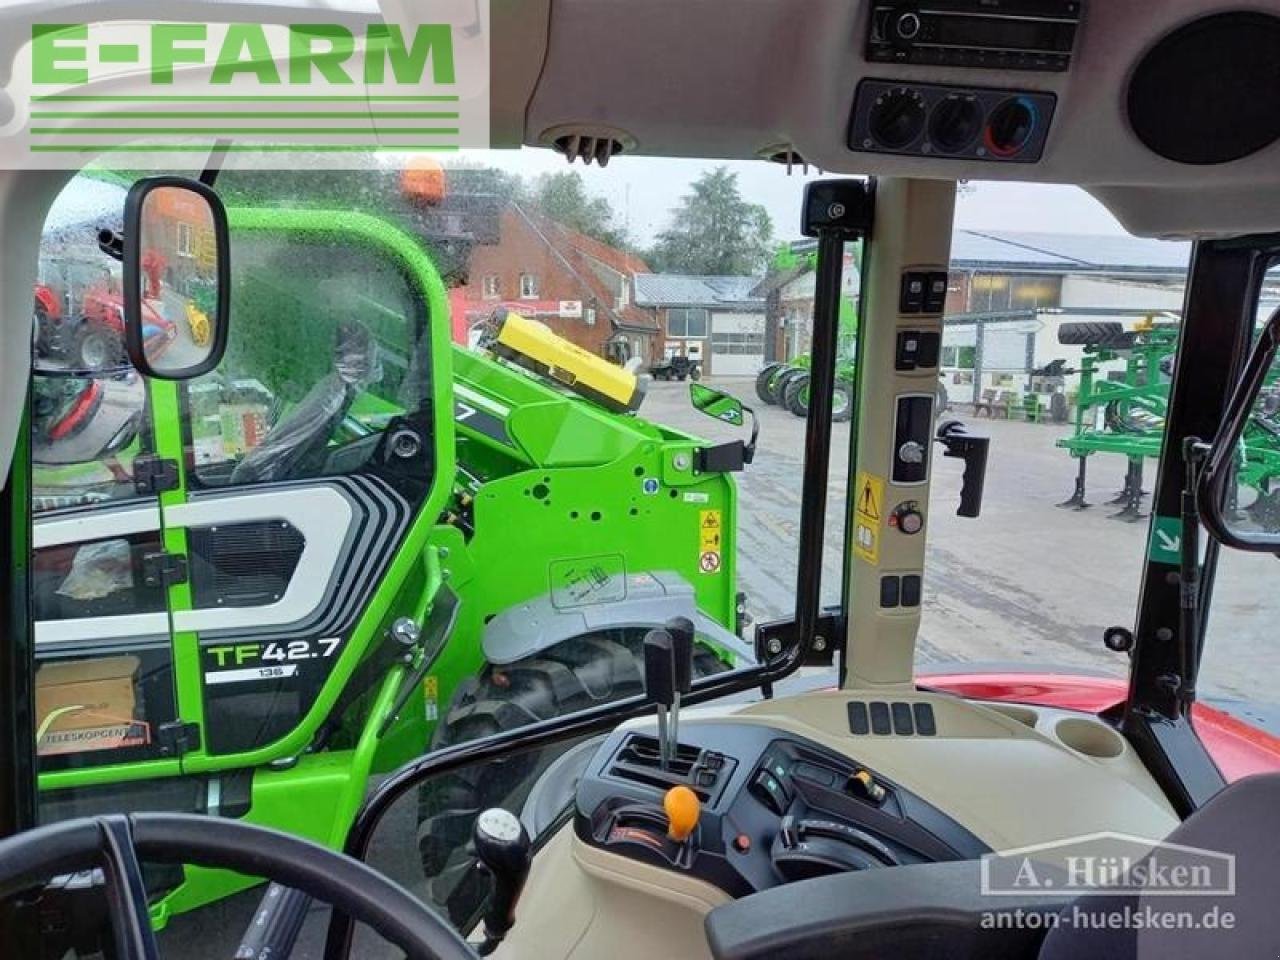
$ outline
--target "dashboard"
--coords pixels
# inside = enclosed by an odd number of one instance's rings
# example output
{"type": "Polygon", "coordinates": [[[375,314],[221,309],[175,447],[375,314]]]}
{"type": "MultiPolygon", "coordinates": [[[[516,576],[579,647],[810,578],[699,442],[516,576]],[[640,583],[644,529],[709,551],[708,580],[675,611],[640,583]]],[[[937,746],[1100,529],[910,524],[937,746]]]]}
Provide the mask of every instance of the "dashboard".
{"type": "Polygon", "coordinates": [[[574,829],[581,842],[635,860],[698,878],[737,898],[788,882],[840,872],[978,857],[990,848],[935,806],[868,767],[811,741],[768,726],[725,723],[689,724],[676,753],[664,769],[655,736],[636,730],[617,731],[600,747],[579,782],[575,799],[574,829]],[[698,825],[683,843],[670,838],[662,800],[667,790],[682,785],[692,790],[702,805],[698,825]]]}
{"type": "Polygon", "coordinates": [[[511,932],[494,955],[501,960],[548,957],[651,960],[652,956],[711,957],[703,921],[714,909],[821,875],[858,873],[890,883],[898,866],[978,860],[986,853],[1108,830],[1139,836],[1164,836],[1180,821],[1123,737],[1093,716],[1054,708],[972,701],[941,693],[896,687],[881,695],[836,689],[752,703],[710,705],[681,711],[679,746],[666,771],[661,768],[654,720],[636,720],[557,759],[538,783],[560,799],[542,805],[564,811],[554,822],[540,817],[538,846],[511,932]],[[692,790],[701,806],[695,827],[683,842],[672,841],[664,798],[674,786],[692,790]]]}

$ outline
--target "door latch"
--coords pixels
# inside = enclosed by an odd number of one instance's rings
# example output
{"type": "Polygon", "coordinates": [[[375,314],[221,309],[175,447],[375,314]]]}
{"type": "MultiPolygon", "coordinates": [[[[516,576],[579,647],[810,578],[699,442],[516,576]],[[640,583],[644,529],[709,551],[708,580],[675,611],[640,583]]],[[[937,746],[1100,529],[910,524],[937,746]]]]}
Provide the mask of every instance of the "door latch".
{"type": "Polygon", "coordinates": [[[160,492],[175,489],[179,486],[178,465],[176,460],[155,456],[139,456],[133,461],[134,481],[135,491],[141,494],[156,494],[160,492]]]}
{"type": "Polygon", "coordinates": [[[165,552],[145,553],[142,559],[142,569],[143,581],[146,586],[154,588],[166,588],[172,584],[188,582],[188,570],[187,559],[184,555],[165,552]]]}
{"type": "Polygon", "coordinates": [[[162,756],[179,757],[199,749],[201,745],[201,732],[198,724],[185,722],[180,719],[161,724],[157,728],[157,740],[162,756]]]}

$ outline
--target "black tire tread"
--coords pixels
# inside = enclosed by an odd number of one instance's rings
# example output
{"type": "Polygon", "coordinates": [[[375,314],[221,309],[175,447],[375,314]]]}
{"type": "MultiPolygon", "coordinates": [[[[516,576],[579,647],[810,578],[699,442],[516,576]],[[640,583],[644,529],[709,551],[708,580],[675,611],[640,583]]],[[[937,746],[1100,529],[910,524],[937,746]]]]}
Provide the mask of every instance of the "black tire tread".
{"type": "Polygon", "coordinates": [[[1065,345],[1116,347],[1120,348],[1133,346],[1134,333],[1125,330],[1123,324],[1117,321],[1083,321],[1079,322],[1065,322],[1058,327],[1058,343],[1065,345]]]}

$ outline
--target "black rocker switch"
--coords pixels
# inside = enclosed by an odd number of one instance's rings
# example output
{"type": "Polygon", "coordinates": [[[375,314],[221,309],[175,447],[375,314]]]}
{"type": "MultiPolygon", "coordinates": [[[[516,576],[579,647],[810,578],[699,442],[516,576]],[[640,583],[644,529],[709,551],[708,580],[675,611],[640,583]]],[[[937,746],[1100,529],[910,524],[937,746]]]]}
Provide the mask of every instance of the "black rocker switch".
{"type": "Polygon", "coordinates": [[[963,423],[951,419],[939,425],[936,436],[937,441],[944,445],[944,457],[963,459],[964,465],[960,503],[956,515],[975,518],[979,515],[982,502],[990,438],[986,437],[972,436],[968,434],[963,423]]]}
{"type": "Polygon", "coordinates": [[[485,956],[494,950],[514,924],[514,911],[531,867],[531,840],[519,818],[508,810],[496,807],[485,810],[477,817],[473,829],[473,843],[478,859],[493,880],[493,890],[483,920],[484,942],[478,951],[485,956]]]}

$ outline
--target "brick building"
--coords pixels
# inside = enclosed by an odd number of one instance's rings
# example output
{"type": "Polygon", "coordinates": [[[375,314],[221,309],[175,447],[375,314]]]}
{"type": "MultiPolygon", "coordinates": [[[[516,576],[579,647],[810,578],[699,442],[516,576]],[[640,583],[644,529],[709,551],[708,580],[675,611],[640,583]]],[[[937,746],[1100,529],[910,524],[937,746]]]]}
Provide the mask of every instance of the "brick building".
{"type": "Polygon", "coordinates": [[[512,202],[500,212],[498,242],[472,248],[467,283],[454,294],[454,314],[465,316],[467,327],[488,317],[501,306],[545,323],[558,334],[593,353],[621,362],[637,356],[646,364],[656,355],[659,325],[652,316],[634,305],[635,276],[649,273],[647,265],[637,257],[568,228],[512,202]]]}

